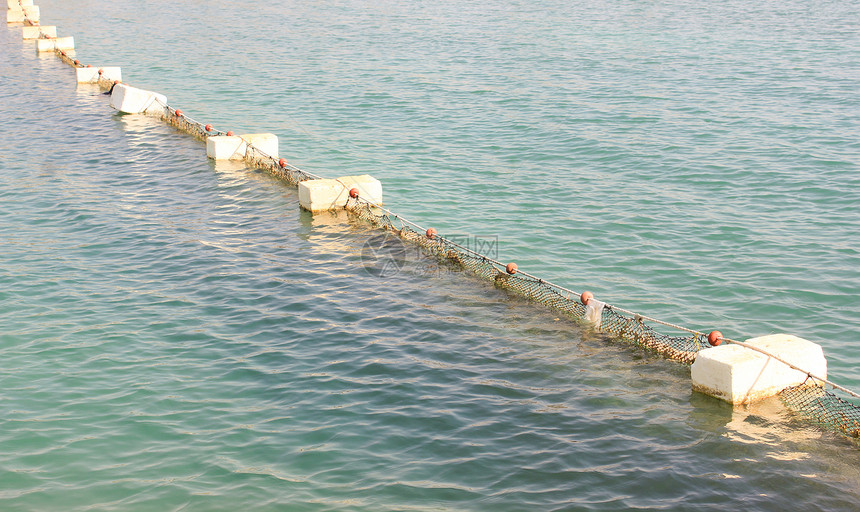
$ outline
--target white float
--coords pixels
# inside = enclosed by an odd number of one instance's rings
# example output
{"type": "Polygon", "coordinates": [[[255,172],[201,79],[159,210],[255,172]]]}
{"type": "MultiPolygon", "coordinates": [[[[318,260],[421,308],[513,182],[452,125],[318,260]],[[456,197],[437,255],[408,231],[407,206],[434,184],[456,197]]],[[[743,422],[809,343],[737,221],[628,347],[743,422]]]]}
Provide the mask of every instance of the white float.
{"type": "Polygon", "coordinates": [[[120,67],[89,67],[77,67],[75,70],[77,83],[94,83],[98,82],[100,76],[108,81],[120,81],[122,80],[120,67]],[[99,70],[103,73],[100,75],[99,70]]]}
{"type": "MultiPolygon", "coordinates": [[[[754,402],[777,394],[787,388],[802,384],[807,380],[808,374],[793,369],[783,363],[763,354],[736,344],[727,344],[699,351],[691,369],[692,389],[719,398],[733,404],[744,404],[754,402]]],[[[747,344],[759,348],[820,378],[827,378],[827,364],[821,346],[804,339],[786,334],[774,334],[746,340],[747,344]]]]}
{"type": "Polygon", "coordinates": [[[242,160],[245,156],[246,145],[240,136],[209,136],[206,140],[207,157],[217,160],[242,160]]]}
{"type": "Polygon", "coordinates": [[[346,176],[335,179],[318,179],[302,181],[298,185],[299,200],[301,207],[314,213],[344,208],[349,198],[349,191],[353,188],[357,188],[360,197],[377,204],[382,204],[382,184],[376,179],[367,174],[355,176],[346,176]]]}
{"type": "Polygon", "coordinates": [[[16,9],[20,9],[21,6],[33,6],[33,0],[7,0],[7,7],[11,10],[16,9]]]}
{"type": "MultiPolygon", "coordinates": [[[[249,144],[265,155],[277,159],[279,155],[278,139],[276,135],[269,133],[262,133],[258,134],[243,134],[239,136],[249,144]]],[[[245,157],[247,155],[247,148],[245,157]]]]}
{"type": "Polygon", "coordinates": [[[16,4],[13,8],[11,5],[7,11],[7,23],[23,23],[28,20],[34,23],[38,23],[40,18],[40,11],[38,6],[30,5],[21,6],[16,4]]]}
{"type": "Polygon", "coordinates": [[[276,135],[268,133],[261,134],[244,134],[237,136],[214,136],[208,137],[206,141],[207,147],[207,157],[217,160],[243,160],[248,154],[248,143],[264,154],[273,158],[278,158],[278,140],[276,135]]]}
{"type": "Polygon", "coordinates": [[[168,100],[164,95],[149,91],[132,87],[125,84],[117,84],[113,89],[110,100],[111,107],[124,113],[137,114],[144,114],[159,115],[163,113],[168,100]]]}
{"type": "Polygon", "coordinates": [[[65,37],[46,39],[36,39],[37,47],[36,45],[37,52],[48,52],[58,50],[74,50],[74,38],[70,36],[69,37],[65,37]]]}
{"type": "Polygon", "coordinates": [[[56,26],[45,26],[37,25],[35,26],[24,26],[22,29],[22,35],[24,40],[39,39],[43,34],[47,37],[52,38],[57,38],[57,30],[56,26]]]}

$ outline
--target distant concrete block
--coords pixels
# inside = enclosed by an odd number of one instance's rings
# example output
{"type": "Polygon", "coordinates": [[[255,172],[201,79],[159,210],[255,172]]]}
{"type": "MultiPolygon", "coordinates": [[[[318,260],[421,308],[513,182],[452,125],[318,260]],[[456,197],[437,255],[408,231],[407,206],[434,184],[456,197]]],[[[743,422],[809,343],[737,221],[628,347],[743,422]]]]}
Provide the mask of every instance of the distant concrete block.
{"type": "Polygon", "coordinates": [[[279,149],[278,144],[278,139],[276,135],[269,133],[262,133],[258,134],[245,134],[239,135],[242,139],[262,153],[273,158],[278,158],[279,149]]]}
{"type": "Polygon", "coordinates": [[[18,5],[11,7],[7,10],[7,23],[23,23],[27,20],[38,24],[40,17],[40,12],[39,7],[31,4],[23,6],[18,5]]]}
{"type": "Polygon", "coordinates": [[[314,213],[336,209],[344,208],[349,198],[349,191],[353,188],[357,188],[360,197],[377,204],[382,204],[382,186],[378,180],[368,175],[360,175],[358,176],[347,176],[334,179],[319,179],[300,182],[298,186],[299,198],[301,207],[314,213]]]}
{"type": "Polygon", "coordinates": [[[207,157],[217,160],[240,160],[244,159],[246,151],[246,143],[240,136],[211,136],[206,139],[207,157]]]}
{"type": "Polygon", "coordinates": [[[77,83],[94,83],[98,82],[100,76],[106,80],[111,81],[120,81],[122,80],[120,67],[94,67],[88,68],[84,67],[82,68],[75,68],[77,83]],[[101,71],[101,76],[99,73],[101,71]]]}
{"type": "Polygon", "coordinates": [[[255,148],[261,153],[274,158],[278,158],[278,140],[276,135],[267,133],[261,134],[244,134],[237,136],[212,136],[207,138],[207,157],[217,160],[241,160],[249,156],[249,144],[255,148]]]}
{"type": "Polygon", "coordinates": [[[125,84],[117,84],[113,89],[110,100],[111,107],[124,113],[137,114],[151,114],[156,115],[164,112],[164,105],[167,105],[167,99],[164,95],[132,87],[125,84]]]}
{"type": "MultiPolygon", "coordinates": [[[[807,379],[807,375],[765,355],[738,345],[729,344],[703,350],[699,352],[691,369],[692,389],[718,398],[733,404],[745,404],[775,395],[787,388],[802,384],[807,379]]],[[[827,364],[821,346],[795,336],[784,334],[776,334],[749,339],[745,342],[762,349],[821,378],[827,378],[827,364]]]]}
{"type": "Polygon", "coordinates": [[[57,30],[56,26],[44,26],[38,25],[36,26],[24,26],[22,30],[22,35],[24,40],[38,39],[44,35],[50,38],[57,38],[57,30]]]}
{"type": "Polygon", "coordinates": [[[37,47],[37,52],[48,52],[58,50],[74,50],[74,38],[70,36],[68,37],[64,37],[48,39],[36,39],[37,47]]]}

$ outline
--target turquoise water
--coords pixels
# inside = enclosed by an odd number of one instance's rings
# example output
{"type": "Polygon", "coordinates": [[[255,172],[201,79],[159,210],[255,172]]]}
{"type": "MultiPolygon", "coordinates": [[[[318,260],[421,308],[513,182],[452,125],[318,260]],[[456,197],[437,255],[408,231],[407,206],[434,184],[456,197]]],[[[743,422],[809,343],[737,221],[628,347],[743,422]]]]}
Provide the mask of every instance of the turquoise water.
{"type": "MultiPolygon", "coordinates": [[[[588,333],[548,312],[413,253],[402,272],[383,279],[364,255],[379,234],[344,217],[300,213],[295,189],[252,169],[207,161],[202,144],[158,122],[115,114],[97,89],[74,86],[73,71],[53,56],[38,56],[13,26],[0,31],[0,321],[0,509],[14,510],[387,510],[856,509],[860,492],[858,444],[798,419],[774,400],[738,410],[689,390],[689,369],[588,333]]],[[[739,338],[777,332],[793,333],[824,345],[833,379],[860,389],[860,246],[856,233],[860,220],[860,14],[850,4],[831,2],[689,6],[678,3],[316,2],[40,2],[43,21],[74,37],[84,63],[122,66],[126,82],[163,93],[193,118],[241,132],[275,132],[290,162],[327,177],[368,171],[383,181],[388,205],[418,222],[480,243],[521,268],[642,313],[739,338]]]]}

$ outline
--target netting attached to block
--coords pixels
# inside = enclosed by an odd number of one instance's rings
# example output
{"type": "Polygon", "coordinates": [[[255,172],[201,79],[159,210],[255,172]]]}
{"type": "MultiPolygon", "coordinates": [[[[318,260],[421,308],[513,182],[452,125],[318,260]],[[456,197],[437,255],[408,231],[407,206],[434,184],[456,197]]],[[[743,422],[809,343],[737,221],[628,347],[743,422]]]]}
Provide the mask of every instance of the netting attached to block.
{"type": "Polygon", "coordinates": [[[811,420],[840,430],[851,437],[860,438],[860,405],[841,398],[819,386],[813,385],[801,385],[783,390],[779,395],[784,404],[811,420]]]}

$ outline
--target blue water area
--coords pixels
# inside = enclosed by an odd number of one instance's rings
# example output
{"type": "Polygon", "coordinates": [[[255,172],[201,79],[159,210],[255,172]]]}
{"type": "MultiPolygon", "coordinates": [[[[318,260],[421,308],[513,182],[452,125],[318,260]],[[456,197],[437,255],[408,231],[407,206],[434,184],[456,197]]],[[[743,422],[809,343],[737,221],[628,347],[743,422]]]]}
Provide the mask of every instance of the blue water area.
{"type": "MultiPolygon", "coordinates": [[[[154,119],[117,114],[97,87],[75,85],[73,71],[52,54],[38,55],[16,25],[0,32],[0,510],[511,510],[854,510],[860,500],[860,451],[856,442],[809,422],[773,399],[739,409],[690,390],[689,368],[583,329],[566,318],[450,267],[346,215],[301,212],[295,188],[245,164],[207,161],[203,144],[154,119]]],[[[678,2],[313,2],[67,2],[43,0],[42,23],[74,37],[83,63],[122,66],[124,81],[160,92],[190,116],[239,133],[274,132],[288,161],[326,177],[368,172],[382,180],[390,208],[531,272],[644,314],[740,338],[785,331],[822,344],[834,381],[860,389],[860,245],[856,234],[860,219],[860,15],[851,4],[823,1],[689,6],[678,2]]]]}

